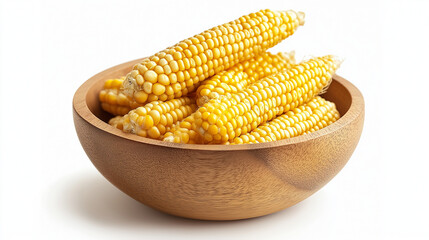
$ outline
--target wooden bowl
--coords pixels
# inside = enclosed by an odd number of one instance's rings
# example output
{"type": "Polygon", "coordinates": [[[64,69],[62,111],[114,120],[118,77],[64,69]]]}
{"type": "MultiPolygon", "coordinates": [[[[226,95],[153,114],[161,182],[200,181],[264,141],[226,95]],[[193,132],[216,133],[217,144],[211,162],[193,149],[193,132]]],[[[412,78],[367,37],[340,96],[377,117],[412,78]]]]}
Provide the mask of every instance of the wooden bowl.
{"type": "Polygon", "coordinates": [[[98,170],[114,185],[125,193],[148,206],[170,214],[189,218],[209,220],[232,220],[256,217],[276,212],[291,206],[310,196],[333,178],[344,166],[352,154],[360,138],[364,120],[364,102],[363,97],[357,88],[340,76],[334,76],[330,89],[323,95],[326,99],[335,102],[341,116],[337,122],[319,131],[290,139],[266,143],[239,145],[189,145],[158,141],[123,132],[106,123],[111,116],[102,110],[98,98],[98,94],[106,79],[124,76],[138,60],[134,60],[108,69],[90,78],[75,93],[73,101],[73,114],[75,126],[80,142],[89,158],[98,170]]]}

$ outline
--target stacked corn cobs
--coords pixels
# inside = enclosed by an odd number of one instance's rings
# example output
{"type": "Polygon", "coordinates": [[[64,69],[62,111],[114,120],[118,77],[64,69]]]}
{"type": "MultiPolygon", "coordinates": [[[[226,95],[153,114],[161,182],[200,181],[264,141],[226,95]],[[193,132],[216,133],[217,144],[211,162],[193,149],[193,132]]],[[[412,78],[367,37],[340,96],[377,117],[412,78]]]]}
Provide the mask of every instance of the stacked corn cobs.
{"type": "Polygon", "coordinates": [[[262,10],[213,28],[187,39],[152,56],[144,59],[133,67],[132,71],[122,78],[107,80],[99,96],[103,110],[117,116],[110,120],[110,124],[124,131],[144,137],[179,143],[206,144],[238,144],[266,142],[289,138],[318,130],[336,121],[340,116],[334,104],[317,95],[327,88],[334,73],[341,63],[337,57],[330,55],[314,58],[297,63],[293,52],[276,54],[265,51],[294,33],[298,27],[304,24],[304,16],[303,12],[262,10]]]}

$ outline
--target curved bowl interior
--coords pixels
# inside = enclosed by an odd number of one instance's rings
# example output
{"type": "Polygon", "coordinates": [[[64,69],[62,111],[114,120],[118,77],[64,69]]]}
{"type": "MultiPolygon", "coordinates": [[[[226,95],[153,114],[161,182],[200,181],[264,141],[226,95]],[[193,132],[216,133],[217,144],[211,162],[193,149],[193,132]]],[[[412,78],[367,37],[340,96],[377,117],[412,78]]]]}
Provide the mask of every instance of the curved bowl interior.
{"type": "Polygon", "coordinates": [[[323,97],[335,103],[341,115],[337,122],[319,131],[290,139],[267,143],[239,145],[190,145],[171,143],[148,139],[125,133],[112,127],[106,123],[112,116],[102,110],[98,98],[98,93],[106,79],[124,76],[139,59],[108,69],[92,77],[77,90],[73,102],[73,113],[77,134],[86,153],[98,170],[113,184],[127,194],[146,205],[171,214],[191,218],[213,220],[233,220],[260,216],[275,212],[293,205],[306,198],[319,189],[337,174],[349,159],[357,144],[362,130],[364,117],[364,103],[362,95],[357,88],[340,76],[335,75],[330,87],[323,97]]]}

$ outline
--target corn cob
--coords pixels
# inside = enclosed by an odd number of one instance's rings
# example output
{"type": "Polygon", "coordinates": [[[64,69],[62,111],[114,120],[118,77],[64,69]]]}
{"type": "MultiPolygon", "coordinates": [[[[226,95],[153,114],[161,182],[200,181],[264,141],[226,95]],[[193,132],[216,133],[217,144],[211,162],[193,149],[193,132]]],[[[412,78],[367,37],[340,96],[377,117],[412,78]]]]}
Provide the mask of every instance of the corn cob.
{"type": "Polygon", "coordinates": [[[164,101],[183,96],[192,91],[205,79],[233,66],[238,63],[252,58],[262,53],[294,33],[298,26],[304,24],[304,12],[262,10],[258,12],[243,16],[236,20],[213,28],[189,38],[150,57],[135,65],[132,71],[127,75],[123,84],[124,94],[133,97],[139,104],[159,100],[164,101]]]}
{"type": "Polygon", "coordinates": [[[134,109],[142,105],[133,100],[131,97],[127,96],[120,92],[120,89],[125,78],[126,77],[122,77],[122,78],[106,80],[103,88],[99,94],[99,99],[101,103],[102,109],[114,115],[124,115],[128,113],[132,109],[134,109]]]}
{"type": "Polygon", "coordinates": [[[161,139],[162,135],[173,126],[173,124],[184,119],[196,110],[197,107],[194,100],[188,97],[181,97],[183,98],[173,99],[165,102],[155,101],[130,111],[129,113],[122,117],[119,116],[110,120],[109,123],[114,126],[126,132],[134,133],[140,136],[156,139],[161,139]]]}
{"type": "MultiPolygon", "coordinates": [[[[333,56],[329,55],[328,56],[315,58],[301,63],[283,72],[269,76],[251,85],[247,88],[235,94],[232,94],[230,98],[212,99],[188,118],[184,120],[188,122],[189,129],[199,133],[203,140],[203,143],[225,143],[241,135],[249,132],[256,128],[261,124],[271,120],[277,116],[293,109],[310,100],[330,84],[332,75],[341,63],[339,59],[333,56]]],[[[173,141],[186,142],[180,139],[181,134],[175,134],[164,141],[173,141]]]]}
{"type": "Polygon", "coordinates": [[[266,52],[249,60],[237,64],[233,67],[213,76],[202,83],[197,90],[197,105],[201,106],[206,103],[211,99],[223,96],[229,97],[231,93],[235,93],[243,89],[252,83],[256,82],[258,80],[275,73],[280,72],[292,66],[295,62],[294,52],[273,54],[268,52],[266,52]]]}
{"type": "Polygon", "coordinates": [[[271,121],[260,125],[260,126],[250,132],[237,137],[230,141],[231,144],[237,144],[256,143],[273,141],[290,138],[312,132],[327,126],[339,119],[340,115],[336,108],[334,103],[328,101],[319,96],[317,96],[309,102],[283,114],[277,117],[271,121]]]}

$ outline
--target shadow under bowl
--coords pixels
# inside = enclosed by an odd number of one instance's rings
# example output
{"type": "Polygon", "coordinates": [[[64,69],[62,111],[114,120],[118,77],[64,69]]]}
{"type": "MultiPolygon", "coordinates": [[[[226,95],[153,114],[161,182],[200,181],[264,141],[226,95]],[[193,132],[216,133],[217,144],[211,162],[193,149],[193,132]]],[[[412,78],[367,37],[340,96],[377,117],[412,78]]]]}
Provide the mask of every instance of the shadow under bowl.
{"type": "Polygon", "coordinates": [[[141,137],[120,131],[106,123],[111,116],[102,110],[98,98],[98,93],[102,88],[105,80],[124,76],[139,60],[134,60],[105,70],[87,80],[75,93],[73,101],[73,116],[76,130],[82,146],[95,167],[114,185],[125,193],[148,206],[170,214],[189,218],[209,220],[232,220],[256,217],[273,213],[291,206],[310,196],[331,180],[344,166],[352,154],[359,140],[362,131],[364,119],[364,102],[363,97],[357,88],[342,77],[335,75],[330,87],[323,97],[335,103],[341,115],[340,119],[331,125],[315,132],[289,139],[265,143],[238,145],[194,145],[171,143],[141,137]]]}

